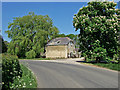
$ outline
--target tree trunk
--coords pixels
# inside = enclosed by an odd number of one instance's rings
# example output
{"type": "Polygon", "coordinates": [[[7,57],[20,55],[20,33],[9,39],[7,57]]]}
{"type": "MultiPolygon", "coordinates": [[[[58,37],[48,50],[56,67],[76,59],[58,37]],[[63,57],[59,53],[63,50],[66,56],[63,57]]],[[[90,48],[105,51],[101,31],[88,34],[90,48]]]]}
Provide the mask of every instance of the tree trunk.
{"type": "Polygon", "coordinates": [[[101,57],[96,57],[96,62],[99,63],[100,63],[101,57]]]}

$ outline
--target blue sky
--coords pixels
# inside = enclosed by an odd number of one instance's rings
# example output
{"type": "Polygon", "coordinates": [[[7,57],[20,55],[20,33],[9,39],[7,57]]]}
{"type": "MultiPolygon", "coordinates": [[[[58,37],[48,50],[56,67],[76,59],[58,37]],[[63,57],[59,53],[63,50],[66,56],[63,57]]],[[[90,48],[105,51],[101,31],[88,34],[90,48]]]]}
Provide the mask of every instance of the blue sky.
{"type": "MultiPolygon", "coordinates": [[[[94,1],[92,0],[0,0],[0,1],[5,2],[85,2],[94,1]]],[[[116,2],[120,1],[120,0],[114,0],[114,2],[116,2]]],[[[111,1],[113,0],[109,0],[107,1],[111,1]]]]}
{"type": "Polygon", "coordinates": [[[76,32],[73,27],[72,22],[74,14],[76,14],[79,9],[80,8],[87,5],[87,2],[2,2],[2,35],[4,39],[4,40],[9,41],[11,40],[7,37],[7,34],[5,34],[5,30],[8,30],[8,23],[13,21],[13,17],[19,17],[19,16],[21,17],[28,14],[29,12],[33,12],[38,15],[49,15],[49,17],[53,20],[54,26],[55,26],[59,29],[60,33],[69,34],[76,34],[80,33],[78,31],[76,32]]]}

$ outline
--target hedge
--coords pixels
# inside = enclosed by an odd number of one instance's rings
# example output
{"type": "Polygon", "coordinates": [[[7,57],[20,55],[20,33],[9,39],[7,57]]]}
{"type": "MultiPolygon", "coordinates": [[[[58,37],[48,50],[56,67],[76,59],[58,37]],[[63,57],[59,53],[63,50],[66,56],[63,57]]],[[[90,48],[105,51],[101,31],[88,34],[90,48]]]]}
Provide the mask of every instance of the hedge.
{"type": "Polygon", "coordinates": [[[30,50],[32,51],[26,52],[26,54],[25,54],[27,59],[31,59],[36,57],[36,54],[34,50],[30,50]]]}
{"type": "Polygon", "coordinates": [[[2,54],[2,88],[3,90],[6,89],[4,90],[12,89],[11,86],[12,88],[12,83],[14,83],[14,79],[19,78],[17,77],[22,77],[22,71],[20,67],[19,60],[18,62],[18,57],[13,55],[7,54],[2,54]]]}

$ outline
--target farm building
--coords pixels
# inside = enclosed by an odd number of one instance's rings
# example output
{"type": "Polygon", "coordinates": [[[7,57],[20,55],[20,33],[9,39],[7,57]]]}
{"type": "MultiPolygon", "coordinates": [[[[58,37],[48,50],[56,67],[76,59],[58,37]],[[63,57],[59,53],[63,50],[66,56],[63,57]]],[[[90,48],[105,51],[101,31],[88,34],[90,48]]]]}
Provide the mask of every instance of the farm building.
{"type": "Polygon", "coordinates": [[[48,42],[46,46],[46,58],[64,58],[75,57],[75,53],[76,54],[74,41],[67,37],[58,37],[60,38],[56,38],[48,42]]]}

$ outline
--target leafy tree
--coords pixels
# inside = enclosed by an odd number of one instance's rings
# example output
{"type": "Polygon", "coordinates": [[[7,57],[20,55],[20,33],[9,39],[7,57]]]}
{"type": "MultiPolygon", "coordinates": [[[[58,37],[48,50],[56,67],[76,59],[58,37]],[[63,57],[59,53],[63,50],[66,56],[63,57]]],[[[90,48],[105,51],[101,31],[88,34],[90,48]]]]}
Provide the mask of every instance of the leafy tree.
{"type": "Polygon", "coordinates": [[[40,53],[43,53],[45,49],[44,48],[48,40],[54,38],[54,36],[55,36],[59,33],[58,29],[54,26],[53,27],[53,23],[52,21],[49,17],[48,15],[43,16],[41,15],[36,15],[32,12],[30,12],[27,16],[19,17],[14,18],[13,22],[9,24],[8,29],[6,32],[8,35],[8,37],[12,39],[8,46],[8,53],[15,54],[13,55],[18,55],[18,57],[25,57],[25,56],[30,54],[31,56],[32,52],[35,56],[33,57],[40,57],[40,53]],[[35,55],[34,53],[35,51],[35,55]]]}
{"type": "Polygon", "coordinates": [[[64,34],[59,34],[54,38],[61,37],[66,37],[66,35],[64,34]]]}
{"type": "MultiPolygon", "coordinates": [[[[117,11],[118,23],[120,26],[120,2],[119,0],[118,7],[119,5],[119,10],[117,11]]],[[[119,63],[120,61],[120,30],[119,32],[119,44],[118,51],[119,63]]]]}
{"type": "Polygon", "coordinates": [[[34,50],[32,50],[26,53],[26,57],[30,59],[35,58],[36,54],[34,50]]]}
{"type": "Polygon", "coordinates": [[[75,30],[80,30],[79,39],[80,37],[80,49],[83,53],[83,57],[84,55],[89,62],[90,59],[90,61],[95,59],[98,63],[99,62],[102,60],[110,61],[114,56],[116,54],[118,54],[118,32],[120,31],[120,27],[118,23],[118,17],[117,19],[116,14],[118,14],[118,9],[115,9],[116,3],[112,2],[104,1],[106,2],[95,1],[93,1],[88,3],[88,6],[81,8],[78,13],[74,15],[73,24],[73,26],[77,29],[75,30]]]}
{"type": "Polygon", "coordinates": [[[77,35],[73,34],[70,34],[66,35],[66,36],[75,41],[77,40],[77,35]]]}
{"type": "Polygon", "coordinates": [[[79,45],[79,40],[78,35],[72,34],[67,34],[69,35],[65,35],[74,41],[76,49],[77,48],[79,48],[78,43],[79,45]]]}

